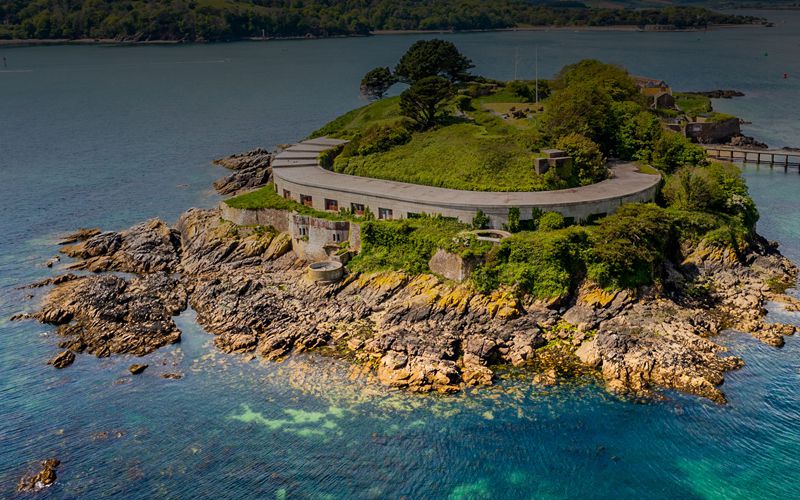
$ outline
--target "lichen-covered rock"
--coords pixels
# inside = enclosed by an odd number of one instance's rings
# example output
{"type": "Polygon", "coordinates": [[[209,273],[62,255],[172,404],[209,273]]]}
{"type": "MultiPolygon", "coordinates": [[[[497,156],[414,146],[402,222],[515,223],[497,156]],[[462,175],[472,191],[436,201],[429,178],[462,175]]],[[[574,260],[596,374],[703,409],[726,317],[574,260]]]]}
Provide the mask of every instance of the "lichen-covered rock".
{"type": "Polygon", "coordinates": [[[128,279],[116,276],[65,277],[42,283],[55,285],[35,318],[58,326],[65,361],[79,351],[104,356],[116,353],[144,354],[179,339],[180,333],[171,318],[190,304],[220,350],[273,359],[312,349],[346,358],[376,372],[378,380],[387,385],[417,392],[451,392],[467,386],[492,384],[496,365],[511,365],[540,373],[538,383],[550,384],[567,377],[599,376],[613,392],[649,397],[661,388],[675,389],[723,402],[726,398],[719,388],[726,371],[742,366],[742,359],[728,355],[711,338],[725,328],[736,328],[778,348],[795,327],[764,322],[766,302],[780,299],[789,308],[800,308],[800,302],[775,289],[794,284],[798,270],[771,245],[761,241],[746,251],[702,245],[684,249],[688,255],[682,265],[666,266],[661,284],[633,291],[607,291],[585,282],[571,295],[543,301],[521,296],[510,288],[479,294],[467,284],[444,283],[434,276],[389,271],[363,275],[347,274],[339,283],[312,283],[304,278],[304,264],[293,255],[289,236],[263,228],[239,227],[221,219],[219,210],[189,210],[182,215],[173,230],[155,220],[118,233],[99,233],[64,251],[84,260],[77,266],[88,269],[132,270],[144,275],[128,279]]]}

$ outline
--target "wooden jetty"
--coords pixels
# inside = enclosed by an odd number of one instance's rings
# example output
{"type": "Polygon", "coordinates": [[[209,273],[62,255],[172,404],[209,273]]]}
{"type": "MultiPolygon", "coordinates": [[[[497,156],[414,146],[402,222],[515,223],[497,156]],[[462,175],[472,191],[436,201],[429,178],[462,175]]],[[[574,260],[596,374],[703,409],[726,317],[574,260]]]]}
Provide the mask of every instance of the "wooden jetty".
{"type": "Polygon", "coordinates": [[[760,164],[766,164],[771,167],[776,166],[784,167],[787,171],[789,167],[799,167],[797,172],[800,172],[800,152],[788,150],[766,150],[744,149],[722,146],[718,146],[704,145],[708,158],[733,162],[760,164]]]}

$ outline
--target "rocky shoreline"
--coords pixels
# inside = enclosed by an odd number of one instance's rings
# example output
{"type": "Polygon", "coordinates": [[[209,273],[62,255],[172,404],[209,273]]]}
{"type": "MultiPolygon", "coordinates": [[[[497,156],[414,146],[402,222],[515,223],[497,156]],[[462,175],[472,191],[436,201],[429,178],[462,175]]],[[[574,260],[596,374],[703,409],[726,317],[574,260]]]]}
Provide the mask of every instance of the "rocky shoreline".
{"type": "Polygon", "coordinates": [[[370,275],[350,274],[338,283],[320,284],[305,279],[305,264],[292,253],[290,236],[264,228],[239,227],[220,218],[220,210],[189,209],[172,228],[154,219],[120,232],[81,231],[65,238],[63,253],[77,260],[68,267],[94,274],[68,274],[37,284],[52,286],[38,312],[14,319],[32,318],[56,326],[61,351],[49,361],[58,369],[73,363],[80,352],[105,356],[120,354],[142,356],[180,340],[181,333],[171,318],[190,306],[196,311],[198,322],[214,337],[214,345],[222,351],[278,361],[291,353],[311,350],[345,358],[375,374],[383,384],[416,392],[454,392],[467,386],[491,384],[498,367],[512,366],[531,372],[536,383],[552,383],[579,373],[597,376],[613,392],[638,397],[653,397],[662,388],[675,389],[723,403],[726,399],[719,387],[726,371],[741,367],[745,362],[714,342],[712,337],[727,327],[747,332],[777,348],[796,328],[764,322],[767,301],[780,301],[797,310],[799,302],[781,292],[797,280],[797,268],[764,240],[747,256],[700,246],[690,251],[680,269],[666,269],[660,286],[611,294],[585,283],[570,296],[547,303],[515,295],[510,289],[480,295],[467,284],[444,282],[435,276],[385,272],[370,275]]]}

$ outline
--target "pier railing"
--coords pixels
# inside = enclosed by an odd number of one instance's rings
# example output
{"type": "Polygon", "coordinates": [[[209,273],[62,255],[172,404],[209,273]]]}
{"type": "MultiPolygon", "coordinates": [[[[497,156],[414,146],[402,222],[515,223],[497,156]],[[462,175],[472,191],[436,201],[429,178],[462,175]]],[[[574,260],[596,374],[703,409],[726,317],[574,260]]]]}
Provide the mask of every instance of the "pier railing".
{"type": "Polygon", "coordinates": [[[784,167],[787,171],[789,167],[799,167],[797,172],[800,172],[800,152],[789,150],[760,150],[742,149],[720,146],[704,146],[706,153],[709,158],[726,161],[735,162],[759,164],[765,164],[771,167],[775,166],[784,167]]]}

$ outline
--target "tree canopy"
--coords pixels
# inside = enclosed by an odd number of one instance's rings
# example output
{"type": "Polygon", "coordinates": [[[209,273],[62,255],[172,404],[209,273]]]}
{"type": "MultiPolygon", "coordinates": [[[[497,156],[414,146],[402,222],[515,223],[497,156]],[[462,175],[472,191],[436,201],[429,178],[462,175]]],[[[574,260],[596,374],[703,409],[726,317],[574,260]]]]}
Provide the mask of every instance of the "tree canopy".
{"type": "Polygon", "coordinates": [[[454,30],[507,28],[518,25],[581,25],[592,26],[615,25],[667,25],[679,28],[704,27],[710,24],[729,24],[761,22],[759,18],[716,13],[702,8],[690,7],[633,10],[584,8],[581,3],[552,5],[547,2],[532,2],[516,0],[432,0],[423,2],[416,0],[309,0],[300,2],[280,0],[7,0],[0,3],[0,38],[68,38],[106,38],[122,40],[231,40],[252,37],[282,37],[364,35],[375,30],[454,30]]]}
{"type": "Polygon", "coordinates": [[[371,100],[375,100],[383,98],[390,87],[395,84],[397,80],[388,67],[378,67],[366,73],[361,82],[360,87],[360,93],[371,100]]]}
{"type": "Polygon", "coordinates": [[[426,77],[437,76],[447,77],[451,82],[463,81],[469,78],[468,70],[474,67],[471,60],[462,55],[452,42],[436,39],[431,40],[421,40],[414,43],[401,58],[395,69],[395,74],[399,80],[411,84],[426,77]]]}
{"type": "Polygon", "coordinates": [[[428,76],[417,81],[401,94],[400,104],[401,114],[413,120],[423,129],[429,128],[434,122],[444,102],[452,96],[454,92],[453,86],[447,79],[437,76],[428,76]]]}

